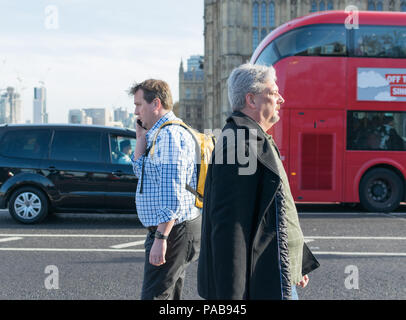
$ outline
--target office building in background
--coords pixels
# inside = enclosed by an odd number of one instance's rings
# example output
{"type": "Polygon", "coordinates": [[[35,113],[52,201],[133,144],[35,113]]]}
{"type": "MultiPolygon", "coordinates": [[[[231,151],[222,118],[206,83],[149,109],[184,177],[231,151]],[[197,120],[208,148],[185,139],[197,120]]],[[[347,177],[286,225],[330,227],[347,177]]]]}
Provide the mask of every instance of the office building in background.
{"type": "Polygon", "coordinates": [[[10,123],[8,124],[17,123],[22,123],[22,116],[21,103],[20,94],[16,92],[13,87],[7,87],[4,93],[0,94],[0,123],[10,123]]]}
{"type": "Polygon", "coordinates": [[[33,123],[35,124],[48,123],[48,116],[46,108],[46,88],[44,87],[35,87],[34,90],[33,112],[33,123]]]}

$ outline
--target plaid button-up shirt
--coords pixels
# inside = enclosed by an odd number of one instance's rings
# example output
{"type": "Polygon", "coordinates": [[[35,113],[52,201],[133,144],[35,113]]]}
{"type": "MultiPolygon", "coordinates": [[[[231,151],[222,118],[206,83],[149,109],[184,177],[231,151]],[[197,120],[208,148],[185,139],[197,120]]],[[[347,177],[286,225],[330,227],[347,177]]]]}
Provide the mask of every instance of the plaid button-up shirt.
{"type": "MultiPolygon", "coordinates": [[[[197,176],[197,169],[195,157],[196,150],[194,138],[187,130],[178,125],[168,125],[161,130],[157,137],[154,154],[143,155],[137,160],[132,159],[134,173],[138,177],[138,181],[136,196],[136,204],[138,216],[144,227],[153,226],[175,219],[177,224],[191,219],[195,205],[195,196],[184,188],[188,183],[192,188],[196,188],[197,176]],[[140,192],[141,184],[141,178],[143,186],[142,193],[140,192]],[[142,166],[144,166],[144,171],[142,175],[142,166]]],[[[178,120],[182,120],[175,116],[173,112],[169,112],[160,119],[154,125],[146,134],[147,148],[151,147],[154,137],[160,126],[167,121],[178,120]]]]}

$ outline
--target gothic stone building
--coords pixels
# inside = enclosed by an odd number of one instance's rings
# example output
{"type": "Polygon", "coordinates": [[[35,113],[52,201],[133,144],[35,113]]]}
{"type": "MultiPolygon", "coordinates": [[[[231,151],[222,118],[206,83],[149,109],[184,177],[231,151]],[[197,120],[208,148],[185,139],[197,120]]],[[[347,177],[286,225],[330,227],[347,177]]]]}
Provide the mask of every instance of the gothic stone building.
{"type": "Polygon", "coordinates": [[[350,5],[355,5],[361,10],[398,11],[406,11],[406,0],[271,0],[204,0],[204,36],[205,40],[204,64],[205,92],[204,115],[204,128],[211,129],[223,127],[227,117],[231,112],[228,100],[227,89],[227,79],[233,68],[248,61],[255,48],[268,33],[278,26],[294,18],[305,15],[311,12],[329,10],[343,10],[350,5]]]}
{"type": "Polygon", "coordinates": [[[179,70],[179,106],[178,110],[180,118],[186,123],[199,131],[203,132],[203,116],[204,94],[204,79],[202,66],[203,56],[196,55],[190,57],[187,61],[187,68],[185,71],[182,61],[179,70]]]}

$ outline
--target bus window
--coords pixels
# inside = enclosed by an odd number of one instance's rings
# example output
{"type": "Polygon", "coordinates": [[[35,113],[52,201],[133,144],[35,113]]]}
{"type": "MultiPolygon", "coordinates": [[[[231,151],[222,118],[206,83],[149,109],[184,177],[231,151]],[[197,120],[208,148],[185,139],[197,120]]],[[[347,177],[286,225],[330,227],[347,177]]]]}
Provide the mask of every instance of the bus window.
{"type": "Polygon", "coordinates": [[[352,111],[348,111],[347,116],[347,150],[373,150],[406,151],[406,112],[352,111]]]}
{"type": "Polygon", "coordinates": [[[282,58],[290,56],[347,56],[346,35],[344,26],[331,24],[332,25],[313,25],[306,27],[295,29],[281,36],[265,48],[261,53],[256,61],[256,64],[267,65],[273,65],[282,58]]]}
{"type": "Polygon", "coordinates": [[[344,25],[335,25],[314,25],[296,29],[280,37],[275,41],[277,49],[282,57],[298,55],[296,56],[346,56],[347,52],[346,47],[346,33],[344,25]]]}
{"type": "Polygon", "coordinates": [[[284,34],[275,40],[262,51],[255,63],[262,65],[273,65],[281,59],[290,56],[347,56],[346,33],[344,26],[331,24],[329,25],[313,25],[296,29],[284,34]]]}
{"type": "Polygon", "coordinates": [[[272,65],[278,61],[280,60],[280,56],[276,50],[275,49],[274,42],[271,43],[271,44],[266,47],[258,58],[256,62],[256,64],[268,66],[272,65]]]}
{"type": "Polygon", "coordinates": [[[355,46],[354,55],[361,57],[370,57],[393,58],[406,58],[406,27],[396,26],[360,26],[360,28],[354,31],[355,46]]]}

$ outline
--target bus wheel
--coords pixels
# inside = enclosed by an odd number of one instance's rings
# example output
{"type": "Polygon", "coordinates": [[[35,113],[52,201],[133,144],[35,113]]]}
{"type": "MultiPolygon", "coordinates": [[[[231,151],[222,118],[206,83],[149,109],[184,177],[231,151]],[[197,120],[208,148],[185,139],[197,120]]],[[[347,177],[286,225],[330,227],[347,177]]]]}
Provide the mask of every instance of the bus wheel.
{"type": "Polygon", "coordinates": [[[397,174],[391,170],[383,168],[378,168],[370,171],[361,179],[359,190],[359,195],[361,204],[367,211],[376,212],[390,212],[395,210],[399,205],[404,194],[403,182],[397,174]]]}

